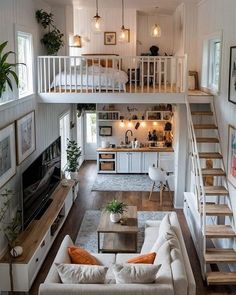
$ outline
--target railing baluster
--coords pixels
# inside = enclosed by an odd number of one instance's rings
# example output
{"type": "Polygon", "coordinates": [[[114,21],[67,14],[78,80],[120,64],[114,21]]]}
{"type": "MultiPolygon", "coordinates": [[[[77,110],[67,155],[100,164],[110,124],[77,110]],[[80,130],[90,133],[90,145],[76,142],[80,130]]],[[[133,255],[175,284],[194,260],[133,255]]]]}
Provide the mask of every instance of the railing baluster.
{"type": "Polygon", "coordinates": [[[59,91],[61,94],[62,90],[62,83],[61,70],[62,70],[61,67],[61,59],[59,56],[59,91]]]}
{"type": "Polygon", "coordinates": [[[55,62],[56,64],[56,59],[54,56],[53,61],[53,79],[54,83],[53,88],[53,92],[56,92],[56,67],[55,62]]]}
{"type": "Polygon", "coordinates": [[[44,64],[43,62],[44,66],[43,68],[44,74],[44,91],[42,92],[47,92],[46,84],[47,86],[46,80],[47,76],[46,78],[46,56],[44,59],[44,64]]]}
{"type": "Polygon", "coordinates": [[[74,57],[74,72],[75,78],[74,76],[75,82],[75,93],[77,93],[77,70],[76,57],[74,57]]]}

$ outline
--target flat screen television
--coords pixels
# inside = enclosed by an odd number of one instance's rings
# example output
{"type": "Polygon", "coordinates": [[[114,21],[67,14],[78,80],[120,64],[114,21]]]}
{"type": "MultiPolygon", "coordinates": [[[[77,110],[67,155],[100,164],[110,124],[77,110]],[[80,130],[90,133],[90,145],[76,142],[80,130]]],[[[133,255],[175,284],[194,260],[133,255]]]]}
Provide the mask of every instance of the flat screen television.
{"type": "Polygon", "coordinates": [[[40,219],[40,217],[44,212],[47,208],[52,200],[49,198],[59,183],[61,178],[61,142],[60,137],[56,140],[38,156],[30,166],[23,172],[22,177],[23,203],[22,209],[23,229],[27,227],[33,219],[40,219]]]}

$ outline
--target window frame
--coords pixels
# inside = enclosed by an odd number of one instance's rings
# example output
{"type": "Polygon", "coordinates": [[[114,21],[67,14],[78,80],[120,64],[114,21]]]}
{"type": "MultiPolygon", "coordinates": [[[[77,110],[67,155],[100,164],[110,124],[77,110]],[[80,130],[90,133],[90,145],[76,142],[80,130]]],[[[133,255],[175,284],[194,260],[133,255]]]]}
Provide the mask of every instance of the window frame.
{"type": "MultiPolygon", "coordinates": [[[[61,126],[60,124],[61,120],[67,116],[69,116],[69,124],[68,126],[69,134],[68,138],[67,135],[65,141],[67,141],[67,138],[71,139],[71,133],[70,126],[71,118],[71,114],[70,110],[68,110],[64,112],[59,116],[59,131],[60,137],[61,135],[61,126]]],[[[63,162],[62,156],[63,158],[63,138],[61,137],[61,169],[64,173],[66,170],[66,165],[67,167],[66,163],[63,167],[62,163],[63,164],[62,160],[63,162]]],[[[67,164],[67,160],[66,158],[66,162],[67,164]]]]}
{"type": "Polygon", "coordinates": [[[202,59],[201,80],[201,86],[209,91],[213,94],[217,94],[220,92],[221,82],[221,76],[222,56],[223,40],[222,35],[222,31],[211,34],[205,37],[203,41],[202,59]],[[219,72],[218,85],[214,83],[214,67],[216,64],[215,60],[215,55],[216,51],[214,46],[216,43],[220,43],[219,64],[219,72]]]}
{"type": "MultiPolygon", "coordinates": [[[[19,62],[18,57],[19,52],[18,51],[18,33],[20,33],[23,35],[30,35],[31,41],[31,70],[32,74],[31,83],[32,83],[30,91],[29,91],[24,94],[20,96],[19,89],[17,89],[18,95],[18,99],[22,99],[33,95],[35,94],[35,79],[36,79],[35,75],[35,71],[36,67],[35,68],[34,42],[35,31],[27,27],[21,25],[15,24],[15,46],[16,58],[17,62],[19,62]]],[[[19,77],[19,72],[18,67],[16,67],[17,74],[19,77]]]]}

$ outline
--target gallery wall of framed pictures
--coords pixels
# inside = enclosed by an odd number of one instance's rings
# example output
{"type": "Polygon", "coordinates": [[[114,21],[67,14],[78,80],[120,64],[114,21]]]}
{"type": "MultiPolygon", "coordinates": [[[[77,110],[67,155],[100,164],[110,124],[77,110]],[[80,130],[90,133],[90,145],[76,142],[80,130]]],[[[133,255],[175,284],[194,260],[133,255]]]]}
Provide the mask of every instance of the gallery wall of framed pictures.
{"type": "Polygon", "coordinates": [[[0,188],[4,186],[16,173],[16,166],[21,164],[25,159],[35,151],[36,147],[35,121],[35,111],[31,112],[16,120],[16,121],[1,129],[0,130],[0,188]]]}

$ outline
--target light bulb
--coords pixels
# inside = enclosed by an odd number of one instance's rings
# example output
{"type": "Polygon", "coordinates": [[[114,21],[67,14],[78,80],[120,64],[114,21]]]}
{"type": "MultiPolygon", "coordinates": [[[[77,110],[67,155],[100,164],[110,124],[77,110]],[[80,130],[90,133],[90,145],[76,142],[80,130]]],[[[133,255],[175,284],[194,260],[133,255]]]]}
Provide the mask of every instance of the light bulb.
{"type": "Polygon", "coordinates": [[[123,120],[120,122],[120,127],[123,127],[121,128],[125,127],[125,124],[123,120]]]}
{"type": "Polygon", "coordinates": [[[141,124],[142,127],[145,127],[146,126],[146,122],[142,121],[141,124]]]}
{"type": "Polygon", "coordinates": [[[157,126],[157,122],[153,122],[153,125],[156,126],[157,126]]]}
{"type": "Polygon", "coordinates": [[[132,127],[132,122],[130,120],[128,123],[128,127],[132,127]]]}

